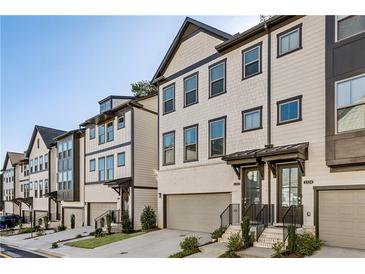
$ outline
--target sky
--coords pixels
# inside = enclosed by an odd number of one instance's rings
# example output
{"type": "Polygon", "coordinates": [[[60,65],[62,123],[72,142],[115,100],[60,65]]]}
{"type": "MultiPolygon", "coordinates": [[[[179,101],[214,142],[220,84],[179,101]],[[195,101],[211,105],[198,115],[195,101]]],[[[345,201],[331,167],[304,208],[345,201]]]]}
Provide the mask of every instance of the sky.
{"type": "MultiPolygon", "coordinates": [[[[131,83],[141,80],[151,80],[185,18],[180,16],[1,16],[1,29],[1,60],[1,86],[1,142],[0,159],[4,159],[6,151],[24,152],[27,148],[35,124],[65,130],[77,129],[79,124],[98,113],[99,109],[98,101],[110,95],[131,95],[131,83]]],[[[232,34],[244,31],[260,22],[258,16],[192,16],[192,18],[232,34]]]]}

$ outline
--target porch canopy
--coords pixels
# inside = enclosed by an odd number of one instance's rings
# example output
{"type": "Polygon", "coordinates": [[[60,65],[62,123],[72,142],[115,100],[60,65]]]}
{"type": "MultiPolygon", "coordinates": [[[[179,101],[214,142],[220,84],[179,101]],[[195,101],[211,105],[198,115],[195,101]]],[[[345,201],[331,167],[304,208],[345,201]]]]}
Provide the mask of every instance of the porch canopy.
{"type": "Polygon", "coordinates": [[[13,202],[14,203],[19,206],[21,205],[22,201],[24,198],[16,198],[12,200],[13,202]]]}
{"type": "Polygon", "coordinates": [[[18,199],[22,202],[28,206],[29,209],[32,205],[33,207],[33,197],[28,197],[26,198],[16,198],[18,199]]]}
{"type": "Polygon", "coordinates": [[[308,150],[309,142],[301,143],[287,145],[275,146],[270,146],[260,149],[254,149],[236,152],[222,157],[222,160],[226,161],[230,165],[231,165],[240,180],[240,168],[246,166],[250,166],[254,165],[259,167],[260,172],[263,179],[264,177],[264,163],[267,163],[275,178],[276,176],[276,164],[281,162],[296,161],[300,168],[304,176],[305,172],[305,167],[304,163],[308,158],[308,150]]]}
{"type": "Polygon", "coordinates": [[[54,191],[47,193],[43,195],[44,197],[49,198],[56,202],[57,202],[58,194],[58,192],[57,191],[54,191]]]}
{"type": "Polygon", "coordinates": [[[132,186],[132,177],[127,177],[123,178],[107,181],[103,184],[105,185],[112,188],[120,195],[120,188],[123,187],[128,187],[132,186]]]}

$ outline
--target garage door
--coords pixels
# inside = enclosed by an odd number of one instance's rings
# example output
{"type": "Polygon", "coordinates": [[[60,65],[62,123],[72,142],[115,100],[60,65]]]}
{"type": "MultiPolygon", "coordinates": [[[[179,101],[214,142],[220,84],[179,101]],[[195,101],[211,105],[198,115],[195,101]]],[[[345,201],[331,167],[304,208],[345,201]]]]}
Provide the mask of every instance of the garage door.
{"type": "Polygon", "coordinates": [[[117,208],[117,203],[90,203],[90,207],[89,218],[90,225],[94,225],[94,219],[98,217],[104,213],[109,210],[116,210],[117,208]]]}
{"type": "Polygon", "coordinates": [[[67,228],[71,228],[71,218],[72,214],[75,215],[75,228],[80,227],[82,227],[83,222],[83,209],[81,208],[65,208],[63,209],[64,219],[64,223],[67,228]]]}
{"type": "Polygon", "coordinates": [[[365,190],[334,190],[330,191],[320,191],[318,200],[319,204],[318,219],[319,229],[318,227],[319,238],[325,242],[325,244],[333,246],[354,248],[365,249],[365,190]]]}
{"type": "Polygon", "coordinates": [[[220,226],[220,215],[231,202],[231,193],[221,193],[217,194],[200,194],[178,195],[166,195],[166,208],[167,228],[193,231],[210,232],[220,226]]]}

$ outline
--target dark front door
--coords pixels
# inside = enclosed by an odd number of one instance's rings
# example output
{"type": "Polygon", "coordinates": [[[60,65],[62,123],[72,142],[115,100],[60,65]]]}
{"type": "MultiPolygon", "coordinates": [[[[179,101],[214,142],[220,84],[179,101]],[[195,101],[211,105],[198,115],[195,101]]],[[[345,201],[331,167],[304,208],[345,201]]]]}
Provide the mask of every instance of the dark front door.
{"type": "MultiPolygon", "coordinates": [[[[250,169],[244,169],[243,172],[243,178],[242,197],[243,203],[242,210],[243,208],[243,213],[245,213],[249,206],[252,205],[261,205],[262,195],[261,179],[259,170],[256,168],[252,168],[250,169]]],[[[248,216],[252,220],[254,220],[256,216],[255,213],[255,208],[259,208],[258,207],[252,206],[250,211],[246,213],[250,216],[248,216]]],[[[244,216],[244,214],[241,215],[244,216]]]]}
{"type": "Polygon", "coordinates": [[[278,193],[277,222],[281,223],[284,215],[288,208],[293,205],[296,206],[301,205],[301,199],[302,195],[301,190],[301,177],[300,170],[296,164],[286,165],[279,166],[278,171],[278,193]]]}

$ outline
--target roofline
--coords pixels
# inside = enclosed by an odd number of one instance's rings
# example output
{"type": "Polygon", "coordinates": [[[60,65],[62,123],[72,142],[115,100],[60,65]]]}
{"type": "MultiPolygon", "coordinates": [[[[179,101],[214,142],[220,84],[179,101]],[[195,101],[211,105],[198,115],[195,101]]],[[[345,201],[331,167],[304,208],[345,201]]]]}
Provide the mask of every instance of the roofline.
{"type": "Polygon", "coordinates": [[[82,129],[74,129],[76,130],[72,130],[58,136],[53,139],[56,141],[58,141],[70,135],[74,134],[78,134],[82,132],[84,130],[82,129]]]}
{"type": "Polygon", "coordinates": [[[98,102],[99,104],[106,101],[110,99],[133,99],[136,97],[132,96],[123,96],[115,95],[111,95],[103,99],[98,102]]]}
{"type": "Polygon", "coordinates": [[[24,153],[15,152],[9,151],[7,151],[6,154],[3,165],[3,167],[2,171],[5,171],[6,169],[6,164],[9,159],[11,164],[14,168],[20,161],[16,163],[13,164],[11,161],[10,156],[9,158],[9,153],[17,154],[25,156],[24,155],[24,153]]]}

